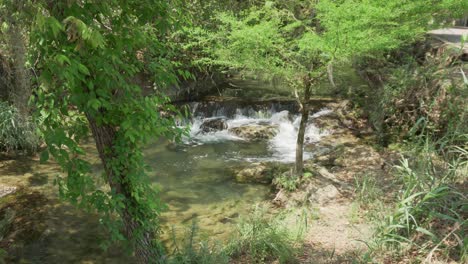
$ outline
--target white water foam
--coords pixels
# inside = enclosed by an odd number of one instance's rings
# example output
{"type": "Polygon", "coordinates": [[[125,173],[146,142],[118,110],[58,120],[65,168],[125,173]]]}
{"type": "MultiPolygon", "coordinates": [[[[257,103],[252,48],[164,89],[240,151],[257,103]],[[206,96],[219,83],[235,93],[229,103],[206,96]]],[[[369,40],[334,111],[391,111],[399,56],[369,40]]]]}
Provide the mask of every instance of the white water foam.
{"type": "MultiPolygon", "coordinates": [[[[287,163],[294,162],[295,158],[297,135],[299,126],[301,119],[300,115],[291,116],[287,110],[275,113],[266,113],[258,112],[251,116],[246,116],[239,114],[235,115],[234,118],[226,120],[228,128],[240,127],[240,126],[256,124],[269,124],[278,126],[278,132],[276,136],[269,141],[268,148],[271,153],[271,157],[267,158],[252,158],[246,157],[245,159],[251,161],[275,161],[287,163]]],[[[243,141],[245,140],[229,132],[227,129],[219,131],[207,133],[201,133],[201,126],[204,120],[200,118],[195,118],[192,122],[190,133],[190,138],[186,139],[186,143],[198,145],[227,141],[243,141]]],[[[311,122],[309,122],[306,129],[305,136],[305,143],[311,143],[318,142],[324,136],[328,135],[330,131],[323,131],[318,128],[311,122]]],[[[315,118],[332,113],[330,109],[323,109],[318,112],[313,114],[310,119],[311,121],[315,118]]],[[[311,159],[312,153],[308,152],[304,152],[304,159],[311,159]]]]}

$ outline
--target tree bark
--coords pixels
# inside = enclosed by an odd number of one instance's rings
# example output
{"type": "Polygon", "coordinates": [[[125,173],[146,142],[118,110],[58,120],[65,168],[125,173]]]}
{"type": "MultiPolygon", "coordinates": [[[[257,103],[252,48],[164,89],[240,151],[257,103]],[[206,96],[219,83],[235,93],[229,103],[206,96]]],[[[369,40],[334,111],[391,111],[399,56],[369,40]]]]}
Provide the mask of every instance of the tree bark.
{"type": "Polygon", "coordinates": [[[303,155],[304,143],[305,131],[307,126],[309,115],[308,103],[309,103],[311,92],[311,85],[310,81],[306,81],[304,99],[302,103],[301,112],[301,120],[300,125],[298,130],[298,134],[296,146],[296,151],[295,170],[295,174],[297,177],[301,177],[303,173],[304,162],[303,161],[303,155]]]}
{"type": "Polygon", "coordinates": [[[101,125],[97,124],[94,118],[87,113],[87,118],[89,122],[99,155],[104,167],[108,183],[115,192],[124,196],[126,207],[120,212],[120,215],[124,224],[124,234],[128,240],[133,242],[135,257],[137,263],[161,263],[163,258],[153,243],[154,234],[152,230],[141,230],[142,226],[137,220],[134,214],[136,210],[131,210],[131,204],[137,204],[132,195],[132,188],[125,179],[126,175],[123,169],[121,173],[116,174],[109,166],[110,162],[114,157],[112,150],[116,139],[117,131],[116,127],[108,125],[101,125]]]}
{"type": "MultiPolygon", "coordinates": [[[[9,15],[8,14],[9,27],[7,34],[8,45],[10,49],[13,69],[13,87],[10,88],[9,95],[10,102],[15,106],[23,117],[27,116],[29,115],[28,106],[28,102],[31,95],[31,83],[30,74],[26,66],[26,43],[22,29],[18,24],[19,23],[16,19],[9,15]]],[[[18,7],[19,10],[22,7],[18,7]]]]}

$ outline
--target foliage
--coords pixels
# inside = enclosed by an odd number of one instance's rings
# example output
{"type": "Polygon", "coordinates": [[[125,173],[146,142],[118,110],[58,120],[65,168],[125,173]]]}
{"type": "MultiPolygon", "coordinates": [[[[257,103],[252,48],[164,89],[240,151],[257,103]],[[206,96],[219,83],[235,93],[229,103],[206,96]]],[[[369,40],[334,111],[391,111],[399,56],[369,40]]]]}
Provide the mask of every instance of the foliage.
{"type": "MultiPolygon", "coordinates": [[[[395,62],[392,57],[379,66],[379,71],[369,70],[370,75],[384,80],[385,84],[381,87],[370,92],[369,96],[373,102],[366,102],[362,105],[368,108],[371,120],[379,133],[383,143],[387,143],[393,140],[406,139],[421,141],[417,137],[429,137],[433,140],[439,140],[453,145],[463,141],[458,137],[467,131],[468,125],[465,118],[467,113],[466,100],[466,86],[463,82],[460,72],[465,67],[454,62],[447,65],[447,61],[451,60],[453,53],[445,53],[436,57],[431,55],[424,57],[423,64],[416,60],[417,55],[411,54],[395,54],[395,62]],[[374,104],[377,99],[378,104],[374,104]]],[[[441,148],[447,147],[440,145],[441,148]]]]}
{"type": "Polygon", "coordinates": [[[257,206],[248,218],[243,220],[238,227],[237,234],[227,246],[226,251],[232,258],[244,260],[250,263],[264,263],[267,261],[279,260],[280,263],[294,262],[297,246],[301,240],[304,223],[300,220],[297,224],[298,230],[293,230],[285,224],[281,214],[275,217],[267,215],[266,208],[257,206]]]}
{"type": "Polygon", "coordinates": [[[382,184],[384,183],[378,181],[376,175],[365,173],[364,174],[356,175],[354,179],[355,183],[355,191],[357,204],[360,210],[364,211],[365,215],[371,220],[380,219],[384,215],[386,210],[385,206],[386,198],[382,189],[382,184]]]}
{"type": "Polygon", "coordinates": [[[37,1],[37,13],[30,41],[34,52],[34,59],[38,61],[37,69],[40,73],[36,104],[43,122],[45,139],[48,148],[41,156],[41,160],[47,160],[50,153],[67,173],[67,177],[58,179],[61,196],[76,204],[95,209],[103,214],[102,223],[109,228],[112,240],[129,240],[133,248],[143,245],[137,241],[149,230],[158,232],[158,215],[162,208],[155,190],[149,186],[146,175],[147,167],[143,161],[142,148],[148,140],[161,136],[178,139],[184,130],[177,127],[173,117],[179,113],[164,95],[164,87],[177,81],[174,73],[169,51],[165,42],[168,30],[177,25],[175,15],[167,2],[154,0],[119,1],[97,3],[60,1],[53,5],[48,5],[46,1],[37,1]],[[96,185],[97,179],[90,175],[91,167],[83,158],[86,154],[78,143],[88,135],[88,126],[83,126],[79,129],[71,129],[64,123],[77,114],[86,117],[93,131],[106,173],[105,177],[111,188],[106,189],[96,185]],[[147,77],[150,81],[150,95],[146,96],[138,80],[147,77]],[[122,217],[116,221],[115,214],[122,217]],[[159,17],[156,24],[153,17],[159,17]]]}
{"type": "Polygon", "coordinates": [[[39,136],[36,130],[37,129],[35,124],[32,120],[20,115],[16,108],[5,102],[0,102],[0,150],[9,152],[12,151],[22,150],[30,153],[34,153],[39,145],[39,136]]]}
{"type": "Polygon", "coordinates": [[[291,173],[284,173],[274,178],[273,183],[281,189],[284,189],[288,191],[293,191],[297,189],[300,182],[300,178],[298,177],[291,177],[289,174],[291,173]]]}
{"type": "Polygon", "coordinates": [[[223,249],[215,245],[211,245],[209,241],[198,238],[198,231],[196,222],[194,221],[191,227],[188,231],[185,237],[181,239],[176,238],[175,233],[173,236],[173,242],[175,246],[174,252],[168,262],[168,263],[181,264],[218,264],[229,263],[229,257],[223,251],[223,249]]]}
{"type": "MultiPolygon", "coordinates": [[[[402,189],[399,194],[398,201],[394,211],[386,217],[378,229],[374,249],[390,252],[397,256],[410,253],[413,259],[422,258],[426,261],[439,260],[456,260],[461,261],[466,260],[467,254],[466,241],[463,241],[466,236],[467,225],[466,220],[466,195],[462,192],[463,188],[457,182],[457,175],[461,173],[465,175],[468,170],[466,160],[460,159],[454,160],[449,164],[437,163],[432,152],[422,152],[412,161],[403,158],[400,166],[396,167],[402,189]]],[[[467,155],[466,150],[461,150],[463,155],[467,155]]]]}
{"type": "Polygon", "coordinates": [[[285,172],[279,171],[279,173],[276,173],[275,177],[273,179],[273,183],[276,187],[280,189],[284,189],[288,191],[294,191],[302,184],[314,175],[310,172],[307,172],[303,173],[302,177],[296,177],[292,175],[291,176],[291,171],[285,172]]]}
{"type": "Polygon", "coordinates": [[[198,35],[205,45],[209,59],[203,58],[204,62],[217,63],[232,68],[260,73],[266,77],[280,76],[300,86],[304,75],[311,74],[317,77],[321,76],[326,68],[319,67],[338,60],[346,60],[357,56],[382,54],[421,38],[430,27],[438,27],[439,23],[431,23],[435,18],[437,22],[448,16],[456,16],[462,10],[466,10],[467,4],[462,0],[435,1],[429,6],[425,0],[412,1],[403,4],[398,0],[387,1],[383,4],[377,1],[360,1],[352,0],[338,1],[326,0],[324,1],[265,1],[263,6],[257,5],[243,11],[235,13],[228,11],[217,15],[218,26],[213,30],[199,30],[198,35]]]}

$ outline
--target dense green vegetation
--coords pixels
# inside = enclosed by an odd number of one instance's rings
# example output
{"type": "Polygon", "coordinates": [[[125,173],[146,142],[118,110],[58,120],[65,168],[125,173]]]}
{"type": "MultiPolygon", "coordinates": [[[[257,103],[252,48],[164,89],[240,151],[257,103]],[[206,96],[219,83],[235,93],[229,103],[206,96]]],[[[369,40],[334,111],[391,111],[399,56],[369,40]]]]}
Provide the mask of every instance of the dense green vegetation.
{"type": "Polygon", "coordinates": [[[166,208],[156,189],[150,186],[142,150],[149,141],[164,137],[178,142],[188,131],[177,122],[184,117],[184,111],[173,105],[170,90],[182,82],[196,82],[206,76],[235,74],[269,81],[278,80],[286,84],[290,97],[297,101],[301,118],[297,134],[295,169],[272,180],[278,188],[293,192],[314,175],[304,170],[304,141],[311,107],[310,101],[324,83],[330,83],[335,97],[350,100],[359,118],[367,119],[377,139],[372,142],[381,151],[397,151],[402,160],[392,169],[392,186],[383,186],[371,175],[356,179],[356,195],[360,208],[368,209],[370,225],[378,226],[373,240],[367,242],[369,249],[362,261],[411,258],[415,262],[437,258],[467,262],[466,219],[466,176],[468,172],[467,70],[458,49],[442,54],[432,54],[421,45],[428,30],[444,26],[468,11],[468,2],[460,0],[374,1],[370,0],[204,1],[117,0],[107,1],[26,1],[0,0],[0,97],[0,151],[34,154],[39,148],[41,163],[53,158],[63,170],[64,176],[57,179],[61,197],[74,204],[99,214],[108,235],[106,247],[118,241],[134,256],[137,263],[227,263],[234,261],[264,263],[277,260],[281,263],[293,262],[301,252],[301,239],[277,219],[257,210],[239,225],[237,235],[224,247],[197,240],[194,226],[186,239],[174,238],[179,246],[172,252],[166,252],[160,238],[160,214],[166,208]],[[104,169],[102,177],[96,177],[82,145],[92,135],[104,169]],[[335,80],[341,68],[351,68],[369,83],[365,86],[350,87],[335,80]]]}

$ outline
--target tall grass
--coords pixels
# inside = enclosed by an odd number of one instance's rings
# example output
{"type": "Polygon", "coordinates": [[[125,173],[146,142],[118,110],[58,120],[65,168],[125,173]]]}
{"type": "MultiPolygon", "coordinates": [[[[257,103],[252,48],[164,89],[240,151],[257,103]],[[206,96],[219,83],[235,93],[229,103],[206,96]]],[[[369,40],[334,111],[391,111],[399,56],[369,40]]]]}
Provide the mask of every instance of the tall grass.
{"type": "Polygon", "coordinates": [[[377,231],[375,245],[380,252],[392,252],[393,256],[402,256],[410,254],[413,260],[430,262],[436,259],[440,261],[467,261],[467,253],[468,205],[466,191],[467,164],[466,159],[468,151],[460,146],[454,149],[458,154],[458,158],[445,162],[426,146],[426,151],[415,153],[412,159],[402,158],[401,165],[396,166],[398,183],[401,188],[394,210],[384,218],[377,231]],[[465,179],[460,180],[461,174],[465,179]]]}
{"type": "Polygon", "coordinates": [[[225,264],[229,263],[229,258],[223,249],[223,248],[205,239],[200,239],[198,236],[199,232],[196,221],[192,221],[192,227],[188,229],[184,238],[178,240],[173,232],[173,237],[174,249],[168,262],[170,264],[225,264]]]}
{"type": "Polygon", "coordinates": [[[0,102],[0,151],[4,151],[8,152],[21,150],[29,153],[33,153],[36,151],[39,144],[39,137],[34,123],[29,119],[20,115],[17,109],[5,102],[0,102]]]}
{"type": "Polygon", "coordinates": [[[222,248],[219,244],[214,244],[204,238],[200,238],[196,222],[194,221],[183,238],[176,238],[174,233],[173,238],[174,247],[167,262],[171,264],[205,264],[250,263],[267,263],[279,261],[279,263],[296,263],[295,258],[299,248],[302,244],[303,235],[307,225],[307,219],[305,213],[299,218],[295,215],[291,218],[291,214],[283,213],[272,215],[267,212],[269,210],[264,206],[256,205],[250,215],[246,218],[241,220],[236,229],[234,234],[222,248]],[[290,221],[296,221],[292,226],[290,221]],[[289,228],[293,226],[296,228],[289,228]]]}
{"type": "Polygon", "coordinates": [[[273,261],[279,261],[279,263],[294,263],[298,247],[301,243],[303,234],[306,227],[306,217],[294,220],[300,222],[293,225],[288,224],[286,219],[282,215],[274,216],[268,216],[266,207],[257,206],[249,217],[241,222],[238,227],[237,233],[226,248],[226,253],[235,259],[239,259],[243,261],[242,263],[267,263],[273,261]],[[296,229],[291,229],[291,226],[296,226],[296,229]]]}

